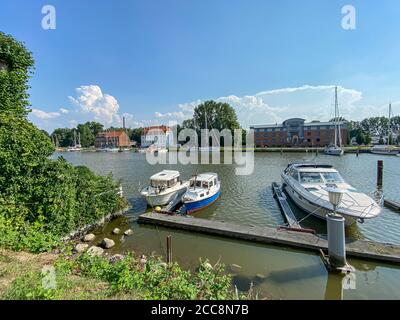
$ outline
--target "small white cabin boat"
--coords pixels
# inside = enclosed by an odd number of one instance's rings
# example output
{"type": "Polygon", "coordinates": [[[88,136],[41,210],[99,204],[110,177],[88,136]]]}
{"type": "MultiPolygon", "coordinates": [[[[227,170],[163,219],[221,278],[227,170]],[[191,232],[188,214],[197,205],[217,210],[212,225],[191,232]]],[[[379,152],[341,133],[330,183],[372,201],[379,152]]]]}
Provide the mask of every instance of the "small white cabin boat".
{"type": "Polygon", "coordinates": [[[220,197],[221,191],[221,184],[216,173],[203,173],[193,177],[190,181],[190,185],[187,191],[183,196],[182,201],[185,205],[186,211],[189,214],[200,210],[204,208],[213,204],[220,197]]]}
{"type": "Polygon", "coordinates": [[[360,192],[344,181],[338,171],[329,165],[322,165],[306,163],[304,164],[290,164],[281,175],[284,190],[297,206],[303,210],[319,218],[326,219],[327,214],[333,212],[333,206],[329,201],[329,195],[328,190],[332,188],[339,189],[343,192],[342,200],[336,211],[345,218],[345,224],[349,225],[353,224],[357,221],[362,222],[366,219],[371,219],[377,217],[381,211],[381,206],[375,202],[372,198],[365,194],[360,192]]]}
{"type": "Polygon", "coordinates": [[[376,145],[371,149],[371,153],[375,154],[384,155],[398,155],[400,151],[394,147],[389,145],[376,145]]]}
{"type": "Polygon", "coordinates": [[[189,186],[189,181],[180,181],[180,175],[179,171],[164,170],[150,177],[150,185],[142,190],[141,193],[146,199],[148,204],[153,207],[156,206],[162,206],[166,205],[173,200],[176,196],[180,196],[184,194],[189,186]]]}

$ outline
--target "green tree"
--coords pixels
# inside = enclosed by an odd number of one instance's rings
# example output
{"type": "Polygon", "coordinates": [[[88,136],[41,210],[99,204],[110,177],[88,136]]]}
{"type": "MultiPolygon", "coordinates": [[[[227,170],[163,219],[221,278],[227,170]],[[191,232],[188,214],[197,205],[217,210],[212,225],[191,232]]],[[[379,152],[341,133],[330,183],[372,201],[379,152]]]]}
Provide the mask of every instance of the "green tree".
{"type": "MultiPolygon", "coordinates": [[[[17,250],[26,249],[37,252],[50,249],[60,237],[67,234],[86,222],[91,224],[103,216],[121,209],[126,204],[115,192],[118,185],[109,177],[97,176],[86,168],[75,168],[63,159],[54,160],[48,159],[54,151],[54,146],[47,133],[39,129],[27,120],[28,108],[27,82],[33,62],[29,53],[22,44],[8,36],[0,35],[0,61],[7,61],[8,68],[0,71],[0,205],[0,246],[17,250]]],[[[62,129],[54,132],[60,135],[62,143],[66,143],[72,131],[71,129],[62,129]]]]}
{"type": "Polygon", "coordinates": [[[104,126],[100,123],[93,121],[89,122],[84,123],[90,128],[90,130],[94,137],[99,133],[104,131],[104,126]]]}
{"type": "Polygon", "coordinates": [[[77,131],[78,131],[80,136],[80,140],[82,147],[89,147],[94,145],[95,141],[95,136],[91,130],[91,129],[88,123],[84,123],[86,124],[79,124],[77,127],[77,131]]]}
{"type": "Polygon", "coordinates": [[[362,130],[358,130],[356,137],[356,140],[357,144],[361,145],[366,144],[366,139],[365,135],[362,130]]]}
{"type": "Polygon", "coordinates": [[[52,133],[51,136],[56,138],[58,142],[60,147],[68,147],[73,145],[73,129],[67,128],[57,128],[59,129],[55,129],[52,133]]]}
{"type": "Polygon", "coordinates": [[[8,112],[18,117],[23,117],[27,115],[30,110],[28,108],[29,104],[28,99],[29,98],[28,91],[29,88],[28,83],[34,65],[34,61],[30,52],[26,50],[23,44],[10,36],[0,32],[0,63],[6,67],[0,70],[0,112],[8,112]]]}
{"type": "Polygon", "coordinates": [[[221,131],[225,129],[229,130],[233,133],[234,129],[240,129],[240,125],[238,121],[236,113],[233,107],[226,103],[218,102],[212,100],[206,101],[195,108],[193,118],[186,120],[182,123],[182,128],[190,128],[196,130],[198,133],[199,138],[200,136],[200,130],[206,128],[210,130],[215,129],[221,131]]]}
{"type": "Polygon", "coordinates": [[[141,143],[141,137],[143,129],[144,128],[133,128],[135,129],[131,129],[130,135],[129,135],[131,140],[134,141],[139,144],[141,143]]]}

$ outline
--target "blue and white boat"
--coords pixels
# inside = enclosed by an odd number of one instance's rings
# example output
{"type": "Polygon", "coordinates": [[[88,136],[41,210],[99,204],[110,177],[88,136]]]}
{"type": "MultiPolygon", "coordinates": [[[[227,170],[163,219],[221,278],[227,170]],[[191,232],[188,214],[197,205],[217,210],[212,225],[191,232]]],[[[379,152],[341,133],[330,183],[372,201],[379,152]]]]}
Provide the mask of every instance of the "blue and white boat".
{"type": "Polygon", "coordinates": [[[183,196],[182,201],[185,205],[186,211],[189,214],[193,213],[213,204],[220,197],[221,191],[221,186],[220,182],[216,173],[203,173],[193,177],[190,181],[189,188],[183,196]]]}

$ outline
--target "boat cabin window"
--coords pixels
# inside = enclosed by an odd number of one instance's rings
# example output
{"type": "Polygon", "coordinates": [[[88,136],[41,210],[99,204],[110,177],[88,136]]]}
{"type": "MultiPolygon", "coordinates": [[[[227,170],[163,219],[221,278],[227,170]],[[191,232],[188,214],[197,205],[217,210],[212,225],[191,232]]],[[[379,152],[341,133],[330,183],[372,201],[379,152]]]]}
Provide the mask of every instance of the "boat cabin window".
{"type": "Polygon", "coordinates": [[[202,187],[202,181],[195,180],[191,180],[190,183],[190,187],[202,187]]]}
{"type": "Polygon", "coordinates": [[[322,175],[326,183],[343,183],[344,180],[343,179],[340,175],[339,173],[335,172],[329,172],[325,173],[322,173],[322,175]]]}
{"type": "Polygon", "coordinates": [[[300,182],[303,183],[322,183],[323,181],[320,173],[318,172],[300,172],[300,182]]]}
{"type": "Polygon", "coordinates": [[[160,187],[158,188],[165,187],[167,185],[166,181],[155,180],[151,180],[151,186],[155,188],[156,188],[160,187]]]}
{"type": "Polygon", "coordinates": [[[214,185],[217,185],[217,179],[215,177],[214,181],[214,185]]]}
{"type": "Polygon", "coordinates": [[[171,187],[178,183],[179,179],[178,177],[173,179],[172,179],[167,182],[168,187],[171,187]]]}
{"type": "Polygon", "coordinates": [[[209,183],[209,187],[212,187],[213,185],[213,181],[210,181],[209,183]]]}
{"type": "Polygon", "coordinates": [[[208,182],[203,182],[203,183],[202,187],[206,189],[210,186],[209,185],[208,182]]]}
{"type": "Polygon", "coordinates": [[[290,176],[297,181],[298,181],[298,172],[297,170],[293,170],[293,169],[289,171],[289,176],[290,176]]]}
{"type": "Polygon", "coordinates": [[[175,178],[167,181],[163,180],[151,180],[151,186],[155,188],[171,187],[175,185],[179,182],[179,177],[177,177],[175,178]]]}

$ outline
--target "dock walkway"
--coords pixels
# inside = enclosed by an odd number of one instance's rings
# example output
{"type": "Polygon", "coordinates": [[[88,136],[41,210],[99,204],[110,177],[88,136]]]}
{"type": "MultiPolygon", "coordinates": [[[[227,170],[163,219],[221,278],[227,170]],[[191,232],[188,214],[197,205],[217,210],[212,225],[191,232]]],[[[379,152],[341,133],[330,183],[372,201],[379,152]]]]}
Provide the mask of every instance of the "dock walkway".
{"type": "MultiPolygon", "coordinates": [[[[190,216],[173,215],[169,215],[153,213],[147,213],[139,216],[138,221],[140,223],[156,225],[177,229],[225,237],[256,242],[265,244],[286,246],[294,248],[319,252],[320,249],[327,250],[328,246],[327,240],[313,234],[289,231],[285,230],[277,230],[276,228],[241,225],[219,221],[195,218],[190,216]]],[[[400,245],[388,244],[362,240],[355,241],[346,243],[347,256],[350,257],[380,261],[398,264],[400,263],[400,245]]]]}
{"type": "Polygon", "coordinates": [[[300,229],[302,228],[300,224],[298,223],[297,219],[289,205],[287,201],[286,195],[283,192],[280,186],[275,182],[273,184],[272,182],[272,187],[274,195],[276,198],[281,209],[283,215],[291,228],[295,228],[300,229]]]}

